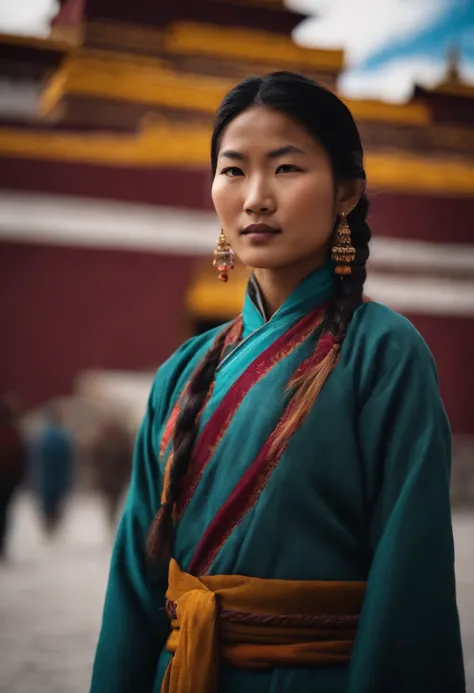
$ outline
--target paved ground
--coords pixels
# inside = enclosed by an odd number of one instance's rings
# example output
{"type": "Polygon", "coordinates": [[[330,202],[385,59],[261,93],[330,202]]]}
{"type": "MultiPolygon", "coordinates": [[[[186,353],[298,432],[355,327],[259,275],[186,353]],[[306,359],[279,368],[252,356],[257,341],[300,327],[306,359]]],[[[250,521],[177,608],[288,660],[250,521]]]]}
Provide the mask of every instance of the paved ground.
{"type": "Polygon", "coordinates": [[[76,499],[71,508],[61,535],[52,543],[45,543],[42,539],[31,504],[22,500],[17,506],[10,564],[0,568],[0,693],[87,693],[92,661],[100,620],[107,573],[111,541],[106,532],[99,507],[90,499],[76,499]]]}
{"type": "MultiPolygon", "coordinates": [[[[22,499],[16,508],[11,564],[0,567],[0,693],[87,693],[94,648],[98,631],[108,566],[110,543],[100,510],[93,498],[80,498],[75,500],[61,536],[53,543],[43,543],[32,507],[26,499],[22,499]]],[[[474,515],[462,514],[455,517],[459,600],[469,682],[468,691],[474,692],[474,515]]]]}

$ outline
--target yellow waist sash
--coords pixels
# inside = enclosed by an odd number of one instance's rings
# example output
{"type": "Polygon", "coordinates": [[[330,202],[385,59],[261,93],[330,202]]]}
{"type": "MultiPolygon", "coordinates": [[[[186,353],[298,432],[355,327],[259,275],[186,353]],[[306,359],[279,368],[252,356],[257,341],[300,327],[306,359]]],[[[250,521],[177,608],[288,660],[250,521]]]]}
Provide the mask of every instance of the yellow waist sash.
{"type": "Polygon", "coordinates": [[[168,607],[173,629],[167,643],[167,649],[174,653],[162,684],[162,693],[214,693],[217,689],[218,663],[220,658],[227,663],[237,667],[254,669],[288,665],[311,666],[345,663],[349,661],[365,590],[365,582],[271,580],[232,575],[195,577],[181,571],[177,563],[171,559],[169,570],[168,607]]]}

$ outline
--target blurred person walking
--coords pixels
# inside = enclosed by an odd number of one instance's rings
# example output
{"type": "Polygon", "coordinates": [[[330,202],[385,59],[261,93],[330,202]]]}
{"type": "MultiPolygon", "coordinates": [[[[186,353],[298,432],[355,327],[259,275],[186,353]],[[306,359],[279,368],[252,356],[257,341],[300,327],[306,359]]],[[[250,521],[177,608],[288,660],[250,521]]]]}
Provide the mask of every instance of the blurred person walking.
{"type": "Polygon", "coordinates": [[[40,434],[36,444],[33,456],[33,488],[36,495],[41,515],[44,531],[48,536],[57,530],[63,515],[65,501],[71,490],[73,485],[74,446],[72,438],[68,431],[63,427],[61,415],[57,407],[52,406],[47,409],[46,425],[40,434]]]}
{"type": "Polygon", "coordinates": [[[20,431],[15,411],[6,400],[2,399],[0,403],[0,561],[6,559],[7,542],[9,526],[9,513],[15,493],[21,484],[25,476],[27,456],[27,449],[20,431]]]}
{"type": "Polygon", "coordinates": [[[125,426],[117,417],[110,417],[100,427],[92,443],[90,452],[93,472],[94,485],[104,504],[107,521],[111,530],[115,530],[120,501],[129,481],[131,472],[133,451],[133,443],[125,426]]]}

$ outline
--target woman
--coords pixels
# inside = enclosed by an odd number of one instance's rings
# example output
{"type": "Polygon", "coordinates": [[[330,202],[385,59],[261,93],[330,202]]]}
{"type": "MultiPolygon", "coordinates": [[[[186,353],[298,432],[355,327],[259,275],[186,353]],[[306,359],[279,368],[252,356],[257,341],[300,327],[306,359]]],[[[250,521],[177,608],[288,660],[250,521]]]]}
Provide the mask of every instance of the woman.
{"type": "Polygon", "coordinates": [[[363,296],[370,235],[361,142],[351,114],[336,96],[300,75],[277,73],[244,81],[227,94],[218,112],[212,141],[213,201],[223,229],[216,252],[217,268],[224,281],[232,265],[232,250],[253,272],[241,316],[231,324],[189,340],[158,370],[136,446],[132,486],[116,541],[92,685],[92,693],[211,693],[215,691],[257,693],[419,693],[459,693],[465,689],[455,588],[449,494],[450,432],[439,394],[434,362],[422,338],[405,318],[363,296]]]}
{"type": "Polygon", "coordinates": [[[46,418],[44,428],[41,432],[34,448],[33,461],[33,485],[38,503],[45,535],[52,536],[59,530],[63,518],[67,499],[73,489],[74,445],[71,435],[63,425],[61,410],[56,406],[52,405],[45,412],[46,418]]]}

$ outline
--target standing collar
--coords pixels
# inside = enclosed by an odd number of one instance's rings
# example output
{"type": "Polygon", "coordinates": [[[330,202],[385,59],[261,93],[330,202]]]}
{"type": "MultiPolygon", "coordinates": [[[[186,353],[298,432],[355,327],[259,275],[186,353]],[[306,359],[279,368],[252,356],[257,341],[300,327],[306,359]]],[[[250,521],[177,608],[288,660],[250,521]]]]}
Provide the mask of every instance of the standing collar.
{"type": "MultiPolygon", "coordinates": [[[[272,323],[280,321],[285,324],[296,321],[313,309],[330,299],[334,293],[336,280],[332,263],[328,263],[324,266],[314,271],[303,280],[288,297],[282,305],[271,318],[272,323]]],[[[269,322],[265,314],[263,299],[260,288],[254,275],[252,274],[249,281],[242,313],[244,332],[243,336],[247,336],[269,322]]]]}

